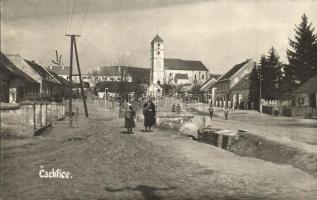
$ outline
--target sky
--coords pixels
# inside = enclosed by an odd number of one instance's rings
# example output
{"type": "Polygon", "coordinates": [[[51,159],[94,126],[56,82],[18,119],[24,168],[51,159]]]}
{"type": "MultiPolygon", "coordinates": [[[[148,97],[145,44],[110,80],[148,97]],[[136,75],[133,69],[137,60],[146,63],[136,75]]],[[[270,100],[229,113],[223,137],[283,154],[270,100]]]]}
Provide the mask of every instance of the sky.
{"type": "Polygon", "coordinates": [[[1,51],[7,54],[18,54],[27,59],[36,61],[46,66],[51,64],[51,60],[55,58],[55,48],[62,56],[63,65],[69,65],[70,38],[65,36],[66,33],[80,34],[76,41],[78,49],[81,68],[86,72],[93,70],[100,66],[113,65],[120,57],[124,57],[129,64],[150,69],[150,42],[158,33],[165,42],[165,57],[202,61],[212,73],[221,74],[226,72],[234,65],[242,62],[249,58],[259,61],[261,55],[267,53],[270,47],[275,47],[282,61],[287,63],[286,52],[289,47],[288,40],[294,37],[294,31],[295,25],[300,23],[302,13],[306,14],[313,27],[317,27],[317,0],[283,0],[279,1],[269,0],[265,1],[255,0],[1,0],[1,51]]]}

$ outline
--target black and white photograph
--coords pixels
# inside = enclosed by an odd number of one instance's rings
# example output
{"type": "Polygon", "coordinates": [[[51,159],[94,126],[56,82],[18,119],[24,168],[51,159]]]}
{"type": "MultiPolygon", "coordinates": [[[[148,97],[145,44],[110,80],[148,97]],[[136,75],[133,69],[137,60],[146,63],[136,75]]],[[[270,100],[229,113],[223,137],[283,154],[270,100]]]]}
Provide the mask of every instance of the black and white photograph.
{"type": "Polygon", "coordinates": [[[0,200],[317,200],[317,0],[78,0],[0,0],[0,200]]]}

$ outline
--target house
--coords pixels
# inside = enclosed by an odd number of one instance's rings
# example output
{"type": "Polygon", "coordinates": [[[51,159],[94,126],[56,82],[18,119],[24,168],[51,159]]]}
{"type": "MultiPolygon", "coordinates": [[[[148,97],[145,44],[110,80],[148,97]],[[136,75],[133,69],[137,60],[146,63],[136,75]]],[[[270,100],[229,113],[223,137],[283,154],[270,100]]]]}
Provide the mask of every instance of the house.
{"type": "Polygon", "coordinates": [[[165,46],[164,42],[160,36],[157,34],[151,42],[151,83],[159,85],[166,84],[170,85],[179,84],[174,80],[178,81],[178,74],[182,74],[181,76],[185,75],[189,78],[183,80],[190,83],[201,84],[209,79],[209,71],[205,65],[201,61],[191,60],[186,60],[174,58],[165,58],[164,53],[164,46],[165,46]]]}
{"type": "Polygon", "coordinates": [[[1,86],[0,99],[1,102],[14,103],[29,99],[37,95],[38,95],[40,86],[38,82],[28,75],[21,70],[13,63],[0,51],[0,72],[1,76],[0,83],[1,86]]]}
{"type": "Polygon", "coordinates": [[[49,100],[60,100],[61,96],[59,89],[59,88],[61,84],[51,73],[38,63],[24,59],[19,55],[7,55],[10,60],[11,61],[21,70],[26,73],[40,84],[40,86],[38,98],[42,100],[44,99],[49,100]]]}
{"type": "Polygon", "coordinates": [[[174,82],[178,85],[186,84],[190,83],[190,81],[188,75],[189,74],[175,74],[174,78],[174,82]]]}
{"type": "Polygon", "coordinates": [[[249,101],[248,102],[249,97],[250,79],[250,74],[247,74],[235,85],[231,88],[231,95],[232,103],[233,108],[242,109],[248,109],[248,105],[249,101]]]}
{"type": "MultiPolygon", "coordinates": [[[[48,71],[58,82],[58,86],[56,91],[55,89],[53,96],[61,97],[62,98],[66,98],[66,100],[69,96],[70,89],[70,85],[69,81],[68,81],[65,79],[59,76],[54,72],[52,71],[48,71]]],[[[60,97],[59,100],[61,100],[60,97]]]]}
{"type": "Polygon", "coordinates": [[[99,80],[102,81],[121,81],[122,78],[124,80],[122,81],[132,82],[140,84],[149,84],[150,82],[150,69],[138,67],[128,66],[101,66],[103,67],[98,67],[99,80]]]}
{"type": "MultiPolygon", "coordinates": [[[[237,86],[234,90],[232,90],[240,81],[245,79],[247,75],[249,75],[251,72],[256,63],[250,59],[247,59],[247,60],[234,66],[226,73],[217,80],[212,86],[215,90],[215,94],[213,94],[215,97],[215,101],[221,101],[223,106],[237,106],[239,102],[239,95],[241,94],[233,93],[233,91],[238,91],[243,88],[237,86]]],[[[245,84],[240,83],[243,85],[245,84]]]]}
{"type": "Polygon", "coordinates": [[[317,106],[317,75],[315,75],[296,89],[293,93],[295,100],[295,106],[307,107],[316,108],[317,106]]]}
{"type": "Polygon", "coordinates": [[[221,75],[213,75],[211,74],[209,79],[206,81],[201,85],[200,90],[205,96],[203,97],[205,98],[204,101],[210,103],[211,100],[214,99],[216,98],[211,95],[216,93],[214,92],[213,91],[213,87],[212,87],[213,85],[220,76],[221,75]]]}

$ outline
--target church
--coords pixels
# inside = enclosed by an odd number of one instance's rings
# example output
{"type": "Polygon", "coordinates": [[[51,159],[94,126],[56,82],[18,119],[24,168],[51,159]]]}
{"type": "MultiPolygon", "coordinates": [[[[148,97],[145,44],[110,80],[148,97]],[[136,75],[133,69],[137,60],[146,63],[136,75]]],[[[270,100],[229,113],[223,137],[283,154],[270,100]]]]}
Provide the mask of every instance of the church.
{"type": "Polygon", "coordinates": [[[165,58],[164,53],[165,46],[164,42],[160,36],[157,34],[151,42],[151,84],[149,90],[149,95],[154,96],[160,95],[162,93],[162,89],[160,86],[164,84],[171,85],[196,84],[201,84],[209,79],[209,71],[205,65],[201,61],[187,60],[180,59],[174,58],[165,58]]]}

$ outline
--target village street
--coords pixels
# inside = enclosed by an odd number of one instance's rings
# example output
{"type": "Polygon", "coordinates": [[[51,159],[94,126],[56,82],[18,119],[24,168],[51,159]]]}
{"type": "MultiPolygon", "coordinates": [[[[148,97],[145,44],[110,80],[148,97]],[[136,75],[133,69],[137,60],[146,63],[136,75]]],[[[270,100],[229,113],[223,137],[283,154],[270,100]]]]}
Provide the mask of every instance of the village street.
{"type": "Polygon", "coordinates": [[[287,165],[280,165],[252,158],[240,157],[211,145],[196,142],[174,131],[165,131],[155,128],[153,132],[147,133],[142,132],[142,122],[138,122],[133,135],[124,134],[123,120],[118,118],[118,111],[101,112],[96,110],[92,102],[89,102],[90,116],[87,120],[81,113],[74,120],[74,128],[69,128],[67,119],[55,123],[40,136],[28,139],[10,139],[2,141],[1,176],[1,198],[6,199],[148,199],[253,199],[317,199],[317,178],[300,170],[287,165]],[[47,171],[58,168],[71,173],[72,179],[48,179],[39,177],[40,166],[44,167],[47,171]]]}

